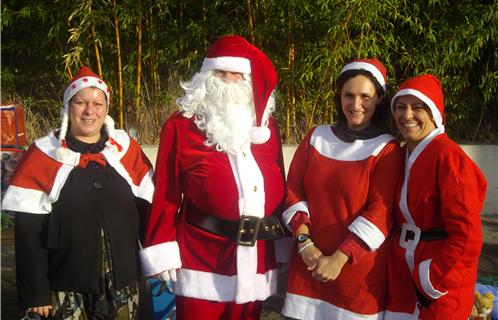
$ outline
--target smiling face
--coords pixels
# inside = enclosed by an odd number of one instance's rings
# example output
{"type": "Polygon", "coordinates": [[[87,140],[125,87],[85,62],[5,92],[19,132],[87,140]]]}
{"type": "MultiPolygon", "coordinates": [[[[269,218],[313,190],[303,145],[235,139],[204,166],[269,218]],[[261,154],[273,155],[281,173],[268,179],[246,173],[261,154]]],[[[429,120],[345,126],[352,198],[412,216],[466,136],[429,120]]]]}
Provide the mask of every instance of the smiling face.
{"type": "Polygon", "coordinates": [[[425,105],[422,100],[412,95],[406,95],[396,98],[393,109],[394,118],[398,128],[404,139],[409,150],[413,151],[416,146],[431,132],[436,128],[436,126],[433,120],[431,111],[428,106],[425,105]]]}
{"type": "Polygon", "coordinates": [[[94,143],[98,141],[100,137],[100,132],[105,120],[107,113],[107,103],[105,93],[97,88],[91,87],[87,87],[82,89],[73,96],[69,103],[69,111],[70,129],[73,136],[79,140],[88,143],[94,143]]]}
{"type": "Polygon", "coordinates": [[[377,94],[375,86],[371,80],[367,77],[362,75],[357,76],[352,78],[345,82],[342,88],[340,97],[341,101],[342,110],[346,118],[348,127],[353,130],[360,130],[369,126],[378,104],[380,103],[381,99],[377,94]]]}

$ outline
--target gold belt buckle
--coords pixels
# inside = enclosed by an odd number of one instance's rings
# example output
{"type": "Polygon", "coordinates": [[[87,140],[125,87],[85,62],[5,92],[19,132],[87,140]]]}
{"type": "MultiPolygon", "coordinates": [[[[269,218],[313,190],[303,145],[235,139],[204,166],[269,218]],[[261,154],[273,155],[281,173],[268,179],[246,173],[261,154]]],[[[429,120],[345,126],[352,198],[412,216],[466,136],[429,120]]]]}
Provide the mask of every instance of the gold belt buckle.
{"type": "Polygon", "coordinates": [[[261,220],[259,217],[246,215],[242,215],[240,219],[239,226],[236,237],[235,242],[237,245],[250,247],[254,246],[256,242],[260,224],[261,220]]]}

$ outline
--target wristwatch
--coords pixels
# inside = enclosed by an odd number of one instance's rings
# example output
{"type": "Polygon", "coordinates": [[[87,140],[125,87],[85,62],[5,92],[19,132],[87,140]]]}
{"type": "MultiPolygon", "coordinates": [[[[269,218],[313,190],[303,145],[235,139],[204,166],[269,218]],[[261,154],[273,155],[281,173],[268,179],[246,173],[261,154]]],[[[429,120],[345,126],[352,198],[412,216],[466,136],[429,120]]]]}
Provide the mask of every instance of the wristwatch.
{"type": "Polygon", "coordinates": [[[307,240],[311,240],[311,238],[309,234],[304,234],[305,233],[301,234],[298,234],[296,237],[296,242],[299,243],[303,243],[307,241],[307,240]]]}

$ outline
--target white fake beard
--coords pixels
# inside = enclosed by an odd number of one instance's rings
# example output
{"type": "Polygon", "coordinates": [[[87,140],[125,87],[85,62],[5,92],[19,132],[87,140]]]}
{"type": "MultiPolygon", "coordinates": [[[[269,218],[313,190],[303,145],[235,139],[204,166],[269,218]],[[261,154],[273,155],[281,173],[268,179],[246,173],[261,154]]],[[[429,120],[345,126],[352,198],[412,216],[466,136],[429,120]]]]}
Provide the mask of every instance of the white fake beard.
{"type": "Polygon", "coordinates": [[[254,124],[255,118],[251,83],[247,80],[243,80],[235,82],[226,82],[219,78],[212,75],[210,71],[208,75],[197,74],[190,83],[184,83],[182,84],[187,93],[185,96],[177,101],[183,113],[186,117],[195,116],[194,121],[199,129],[205,132],[207,139],[204,144],[212,147],[221,152],[228,152],[234,154],[241,151],[243,145],[249,142],[249,130],[254,124]]]}

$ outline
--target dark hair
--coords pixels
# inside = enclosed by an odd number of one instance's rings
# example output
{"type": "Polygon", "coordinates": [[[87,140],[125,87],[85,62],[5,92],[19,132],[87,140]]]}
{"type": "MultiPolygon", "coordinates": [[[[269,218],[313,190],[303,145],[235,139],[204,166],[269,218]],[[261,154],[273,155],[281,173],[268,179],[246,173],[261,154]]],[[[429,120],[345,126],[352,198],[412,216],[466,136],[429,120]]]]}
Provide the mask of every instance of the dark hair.
{"type": "Polygon", "coordinates": [[[385,125],[383,126],[390,127],[387,123],[389,119],[389,107],[385,98],[387,94],[381,85],[373,75],[369,71],[361,69],[355,69],[346,71],[340,74],[336,80],[335,87],[335,106],[336,118],[340,121],[346,123],[346,118],[342,110],[341,99],[341,92],[344,85],[347,81],[357,76],[362,75],[366,77],[371,80],[375,87],[376,93],[381,100],[379,104],[376,108],[373,116],[371,122],[373,124],[385,125]]]}

